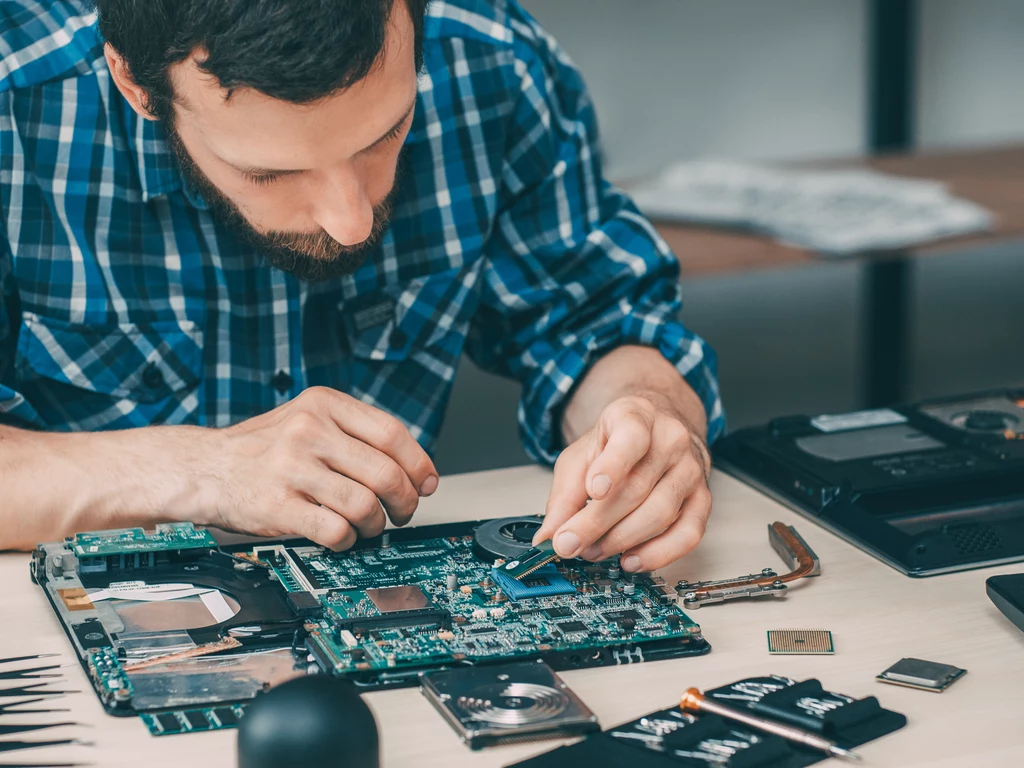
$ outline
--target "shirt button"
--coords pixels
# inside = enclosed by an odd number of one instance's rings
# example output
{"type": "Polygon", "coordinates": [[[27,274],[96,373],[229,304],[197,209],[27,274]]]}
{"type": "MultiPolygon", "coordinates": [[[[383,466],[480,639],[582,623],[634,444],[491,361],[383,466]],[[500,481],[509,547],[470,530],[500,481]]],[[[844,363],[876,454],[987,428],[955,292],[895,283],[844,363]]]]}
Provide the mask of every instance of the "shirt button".
{"type": "Polygon", "coordinates": [[[391,348],[396,349],[404,347],[408,340],[407,334],[399,328],[395,328],[390,335],[389,344],[391,348]]]}
{"type": "Polygon", "coordinates": [[[163,373],[155,363],[152,362],[147,364],[142,373],[142,382],[144,386],[150,389],[159,389],[164,386],[165,380],[163,373]]]}
{"type": "Polygon", "coordinates": [[[275,374],[270,383],[282,395],[287,393],[291,388],[293,384],[293,379],[286,371],[282,369],[275,374]]]}

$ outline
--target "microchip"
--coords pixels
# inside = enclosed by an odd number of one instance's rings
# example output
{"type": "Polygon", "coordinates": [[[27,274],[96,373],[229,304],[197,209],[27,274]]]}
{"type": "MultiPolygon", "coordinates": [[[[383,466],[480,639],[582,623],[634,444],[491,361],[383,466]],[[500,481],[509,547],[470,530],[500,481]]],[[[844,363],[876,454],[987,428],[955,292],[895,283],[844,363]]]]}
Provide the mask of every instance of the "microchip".
{"type": "Polygon", "coordinates": [[[425,609],[431,605],[429,599],[418,585],[402,585],[398,586],[366,589],[366,594],[382,614],[395,612],[425,609]]]}
{"type": "Polygon", "coordinates": [[[583,622],[577,621],[570,621],[568,622],[561,622],[556,625],[562,634],[572,634],[587,631],[587,626],[583,622]]]}
{"type": "Polygon", "coordinates": [[[542,610],[542,614],[549,619],[556,619],[567,618],[572,615],[572,610],[567,607],[553,607],[542,610]]]}
{"type": "Polygon", "coordinates": [[[468,634],[476,635],[480,635],[494,633],[497,631],[495,627],[487,626],[477,627],[468,630],[468,634]]]}
{"type": "Polygon", "coordinates": [[[608,611],[602,614],[606,620],[613,622],[620,622],[625,619],[629,619],[635,621],[642,621],[642,616],[636,609],[625,609],[623,610],[618,610],[608,611]]]}
{"type": "Polygon", "coordinates": [[[570,594],[575,594],[577,590],[566,578],[559,573],[554,565],[549,565],[534,572],[528,580],[520,581],[507,575],[497,568],[492,569],[492,576],[498,587],[513,601],[529,598],[570,594]]]}
{"type": "Polygon", "coordinates": [[[321,606],[317,598],[309,592],[304,591],[288,593],[286,599],[289,605],[298,617],[308,617],[316,614],[321,611],[321,606]]]}
{"type": "Polygon", "coordinates": [[[875,679],[886,683],[936,692],[941,692],[965,674],[966,670],[950,665],[912,658],[903,658],[878,675],[875,679]]]}
{"type": "Polygon", "coordinates": [[[832,634],[829,630],[815,629],[783,629],[781,630],[769,630],[767,634],[768,640],[768,649],[770,654],[821,655],[829,655],[834,654],[834,647],[832,634]]]}
{"type": "Polygon", "coordinates": [[[207,718],[203,712],[192,710],[194,711],[187,711],[183,713],[186,719],[193,730],[205,730],[209,728],[210,724],[207,718]]]}
{"type": "Polygon", "coordinates": [[[179,720],[174,714],[167,713],[155,714],[155,718],[160,727],[162,732],[167,733],[176,733],[182,730],[182,726],[179,720]]]}
{"type": "Polygon", "coordinates": [[[549,539],[524,552],[515,559],[503,564],[500,568],[501,573],[514,579],[519,580],[551,562],[558,557],[554,550],[552,541],[549,539]]]}
{"type": "Polygon", "coordinates": [[[221,707],[213,710],[213,713],[222,726],[229,727],[238,724],[239,719],[236,713],[231,709],[227,707],[221,707]]]}

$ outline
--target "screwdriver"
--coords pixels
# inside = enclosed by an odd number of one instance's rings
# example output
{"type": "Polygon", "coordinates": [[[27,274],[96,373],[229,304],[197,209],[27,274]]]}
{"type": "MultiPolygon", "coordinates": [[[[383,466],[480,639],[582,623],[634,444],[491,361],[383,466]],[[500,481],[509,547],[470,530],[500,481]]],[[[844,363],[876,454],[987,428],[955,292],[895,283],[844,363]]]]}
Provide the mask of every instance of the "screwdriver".
{"type": "Polygon", "coordinates": [[[780,724],[718,702],[708,698],[698,688],[690,688],[682,695],[680,707],[683,711],[691,713],[705,713],[714,714],[735,721],[764,732],[770,733],[824,752],[835,757],[857,762],[861,759],[857,754],[840,747],[836,743],[812,733],[791,726],[780,724]]]}

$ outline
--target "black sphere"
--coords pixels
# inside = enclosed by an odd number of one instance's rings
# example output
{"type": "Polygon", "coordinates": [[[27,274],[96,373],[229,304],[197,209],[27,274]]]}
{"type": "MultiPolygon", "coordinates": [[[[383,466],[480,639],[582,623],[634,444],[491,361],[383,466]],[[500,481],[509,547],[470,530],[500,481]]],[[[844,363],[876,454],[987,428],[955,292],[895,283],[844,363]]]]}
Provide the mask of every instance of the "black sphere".
{"type": "Polygon", "coordinates": [[[258,697],[247,709],[238,726],[238,768],[379,768],[379,744],[376,723],[370,710],[351,683],[322,675],[312,675],[291,680],[258,697]]]}

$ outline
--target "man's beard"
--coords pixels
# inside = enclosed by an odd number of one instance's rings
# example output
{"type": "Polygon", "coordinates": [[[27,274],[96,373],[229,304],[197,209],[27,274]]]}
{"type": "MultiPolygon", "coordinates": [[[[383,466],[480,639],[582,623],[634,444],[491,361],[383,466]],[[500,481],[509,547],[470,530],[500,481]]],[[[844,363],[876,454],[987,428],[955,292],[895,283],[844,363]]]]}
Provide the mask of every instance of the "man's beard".
{"type": "Polygon", "coordinates": [[[314,233],[302,233],[282,231],[259,232],[245,217],[237,206],[215,186],[196,164],[184,146],[171,120],[164,123],[169,145],[177,160],[184,182],[193,190],[199,193],[214,215],[266,258],[271,265],[308,282],[321,282],[353,273],[362,265],[387,231],[398,188],[396,183],[383,201],[374,206],[372,230],[367,239],[355,246],[347,246],[337,242],[322,229],[314,233]]]}

